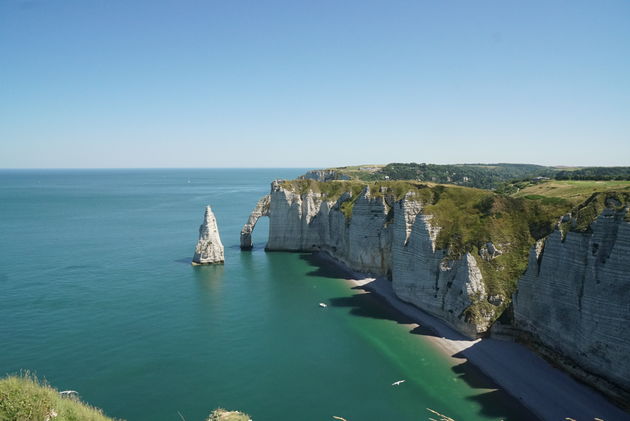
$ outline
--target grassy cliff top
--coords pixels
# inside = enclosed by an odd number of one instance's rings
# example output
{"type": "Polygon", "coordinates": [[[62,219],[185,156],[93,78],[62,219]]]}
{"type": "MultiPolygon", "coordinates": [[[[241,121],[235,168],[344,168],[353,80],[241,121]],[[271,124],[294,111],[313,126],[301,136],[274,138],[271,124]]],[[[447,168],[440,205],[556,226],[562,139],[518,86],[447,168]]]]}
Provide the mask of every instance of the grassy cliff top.
{"type": "MultiPolygon", "coordinates": [[[[446,259],[457,258],[468,252],[474,255],[481,271],[488,294],[503,297],[504,307],[508,305],[518,279],[524,272],[527,266],[529,251],[536,241],[545,237],[554,230],[562,216],[570,212],[574,215],[569,225],[562,226],[563,230],[585,231],[604,208],[613,205],[620,209],[630,202],[630,181],[551,181],[539,183],[529,183],[512,194],[501,194],[488,190],[441,184],[397,180],[380,181],[340,180],[321,182],[305,179],[282,181],[282,187],[300,194],[311,192],[319,193],[324,200],[337,201],[346,193],[350,194],[337,203],[349,222],[352,218],[352,207],[362,191],[367,188],[371,197],[387,197],[389,202],[401,199],[410,193],[414,199],[423,203],[423,213],[434,216],[430,223],[440,227],[436,242],[436,248],[446,251],[446,259]],[[501,252],[488,259],[488,242],[501,252]]],[[[470,317],[475,318],[478,312],[496,311],[499,315],[503,308],[491,308],[489,303],[481,302],[470,308],[470,317]]]]}
{"type": "Polygon", "coordinates": [[[237,411],[230,411],[220,408],[212,412],[210,416],[207,421],[250,421],[250,416],[241,412],[237,411]]]}
{"type": "Polygon", "coordinates": [[[0,420],[9,420],[28,421],[32,420],[43,421],[47,419],[58,421],[113,421],[113,419],[106,416],[99,410],[73,398],[62,398],[59,392],[46,384],[29,375],[22,376],[11,376],[0,380],[0,420]]]}
{"type": "Polygon", "coordinates": [[[605,181],[597,181],[553,180],[549,180],[538,183],[526,182],[513,183],[516,188],[512,194],[515,197],[526,197],[537,196],[563,198],[571,202],[575,205],[587,200],[593,193],[614,191],[623,192],[630,192],[630,181],[615,180],[605,181]]]}

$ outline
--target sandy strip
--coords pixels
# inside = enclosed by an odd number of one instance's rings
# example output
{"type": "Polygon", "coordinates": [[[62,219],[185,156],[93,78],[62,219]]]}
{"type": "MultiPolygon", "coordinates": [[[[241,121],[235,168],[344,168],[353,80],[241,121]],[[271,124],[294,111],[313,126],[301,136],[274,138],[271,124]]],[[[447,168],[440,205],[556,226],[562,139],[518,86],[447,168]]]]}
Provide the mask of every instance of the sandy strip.
{"type": "Polygon", "coordinates": [[[598,418],[607,421],[630,421],[630,415],[609,402],[604,396],[587,386],[575,380],[565,373],[555,368],[524,346],[516,343],[491,339],[483,339],[471,340],[460,334],[440,320],[397,298],[389,280],[382,278],[375,279],[350,270],[342,264],[325,254],[324,259],[339,266],[350,275],[348,280],[356,287],[375,293],[395,309],[424,327],[431,329],[437,336],[426,335],[425,338],[450,357],[460,359],[465,358],[512,396],[516,398],[543,420],[562,421],[569,417],[579,421],[598,418]]]}

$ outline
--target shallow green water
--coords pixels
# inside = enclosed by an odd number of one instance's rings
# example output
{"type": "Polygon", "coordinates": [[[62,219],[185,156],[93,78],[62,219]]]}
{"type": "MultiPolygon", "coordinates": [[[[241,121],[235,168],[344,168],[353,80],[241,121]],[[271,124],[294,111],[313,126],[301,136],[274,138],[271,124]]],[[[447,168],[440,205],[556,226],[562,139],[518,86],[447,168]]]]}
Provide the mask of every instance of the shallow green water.
{"type": "Polygon", "coordinates": [[[334,269],[322,266],[308,254],[264,253],[267,224],[263,218],[254,233],[255,250],[242,253],[238,247],[240,229],[259,197],[268,192],[269,182],[275,178],[293,178],[304,170],[129,170],[107,171],[2,171],[0,175],[0,375],[30,369],[60,389],[77,389],[84,400],[104,409],[108,415],[134,420],[179,420],[178,411],[189,421],[200,420],[217,406],[247,410],[257,420],[328,420],[334,414],[352,421],[427,420],[431,415],[425,408],[433,408],[458,420],[533,419],[506,394],[486,389],[492,386],[471,367],[456,366],[434,349],[421,334],[411,334],[409,324],[374,297],[351,288],[334,269]],[[190,262],[205,204],[213,205],[226,251],[226,265],[217,267],[191,267],[190,262]],[[390,385],[399,378],[408,380],[398,388],[390,385]],[[325,310],[317,305],[322,301],[330,303],[325,310]]]}

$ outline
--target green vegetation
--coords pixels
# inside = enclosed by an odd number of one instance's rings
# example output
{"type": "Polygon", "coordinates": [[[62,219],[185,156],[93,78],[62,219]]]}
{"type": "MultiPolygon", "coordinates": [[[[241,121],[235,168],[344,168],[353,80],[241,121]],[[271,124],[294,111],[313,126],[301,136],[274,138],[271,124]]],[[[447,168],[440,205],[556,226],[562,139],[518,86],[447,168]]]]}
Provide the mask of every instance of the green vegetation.
{"type": "Polygon", "coordinates": [[[250,421],[250,416],[246,414],[236,411],[228,411],[224,409],[219,408],[211,413],[207,421],[250,421]]]}
{"type": "Polygon", "coordinates": [[[507,189],[512,191],[512,196],[517,197],[542,196],[548,198],[561,198],[569,201],[575,206],[581,203],[597,192],[610,192],[608,191],[630,192],[630,181],[574,181],[568,180],[564,181],[554,180],[549,180],[538,183],[526,182],[518,182],[512,184],[513,188],[507,189]]]}
{"type": "Polygon", "coordinates": [[[524,185],[535,183],[545,179],[566,180],[630,180],[630,167],[551,167],[528,164],[511,164],[507,163],[487,164],[456,164],[442,165],[411,162],[413,163],[392,163],[385,165],[368,165],[340,167],[326,169],[336,173],[336,178],[363,181],[402,180],[409,180],[447,184],[452,184],[485,189],[495,189],[505,194],[511,194],[523,187],[517,187],[518,182],[524,185]]]}
{"type": "Polygon", "coordinates": [[[343,175],[354,180],[367,181],[398,180],[409,180],[461,185],[478,188],[492,189],[504,182],[519,178],[541,176],[552,176],[556,170],[548,167],[526,164],[462,164],[446,165],[407,163],[392,163],[382,166],[372,165],[333,168],[329,170],[336,170],[340,179],[343,175]]]}
{"type": "Polygon", "coordinates": [[[570,170],[563,170],[556,173],[554,178],[560,180],[630,180],[630,167],[589,167],[570,170]]]}
{"type": "Polygon", "coordinates": [[[446,250],[446,259],[458,259],[468,252],[474,256],[482,273],[486,290],[489,296],[501,297],[493,303],[480,299],[467,310],[467,318],[474,320],[491,315],[497,318],[509,303],[518,279],[524,272],[527,266],[529,252],[533,244],[551,233],[562,216],[572,211],[572,218],[561,225],[563,231],[587,231],[593,221],[605,207],[616,206],[621,208],[630,201],[630,181],[527,180],[504,184],[505,189],[495,192],[489,190],[416,181],[392,180],[363,181],[355,179],[324,182],[309,180],[284,181],[284,187],[303,195],[310,191],[320,193],[326,200],[337,201],[348,222],[352,217],[352,207],[363,191],[367,189],[371,197],[386,197],[389,204],[411,194],[415,199],[424,203],[424,213],[434,216],[431,223],[441,228],[436,240],[438,249],[446,250]],[[500,251],[492,256],[488,255],[488,243],[500,251]]]}
{"type": "Polygon", "coordinates": [[[346,192],[347,196],[340,204],[340,209],[349,221],[352,216],[352,207],[363,191],[367,188],[371,197],[387,197],[389,204],[410,194],[416,199],[424,203],[424,212],[433,216],[432,223],[442,228],[436,238],[437,248],[447,251],[446,259],[459,259],[466,253],[474,254],[482,274],[488,295],[501,297],[499,305],[481,299],[468,309],[467,316],[473,320],[489,314],[497,318],[509,303],[518,279],[526,269],[530,248],[535,242],[551,233],[560,217],[575,207],[573,202],[561,197],[550,197],[539,194],[527,194],[522,197],[514,197],[498,194],[488,190],[449,185],[396,180],[390,181],[361,182],[356,180],[344,181],[317,182],[312,180],[284,181],[284,187],[303,195],[309,191],[321,193],[328,201],[338,200],[346,192]],[[488,242],[501,252],[491,258],[487,256],[488,242]]]}
{"type": "Polygon", "coordinates": [[[598,216],[606,208],[611,208],[621,212],[630,202],[630,190],[623,192],[618,192],[612,191],[593,193],[587,200],[576,207],[572,210],[570,219],[561,223],[560,228],[564,234],[570,231],[577,232],[589,232],[592,224],[598,216]]]}
{"type": "MultiPolygon", "coordinates": [[[[0,379],[0,421],[114,421],[114,419],[106,416],[98,409],[85,404],[75,397],[64,397],[56,390],[44,382],[40,381],[34,376],[27,372],[19,376],[10,376],[0,379]]],[[[249,415],[236,411],[229,411],[219,408],[211,413],[207,421],[250,421],[249,415]]]]}
{"type": "MultiPolygon", "coordinates": [[[[488,294],[503,297],[505,307],[515,289],[517,280],[526,269],[529,251],[535,241],[544,237],[552,232],[559,217],[571,209],[572,204],[564,199],[530,198],[514,198],[499,195],[485,190],[442,186],[439,198],[424,208],[425,212],[434,216],[432,222],[441,227],[437,240],[436,247],[446,250],[448,258],[458,258],[468,252],[475,256],[483,277],[488,294]],[[481,258],[481,251],[487,248],[487,243],[491,243],[502,253],[492,258],[481,258]]],[[[488,302],[481,302],[469,309],[471,318],[481,313],[496,312],[497,316],[504,308],[493,308],[488,302]]]]}
{"type": "Polygon", "coordinates": [[[27,373],[21,376],[10,376],[0,380],[0,420],[15,421],[43,421],[47,420],[62,421],[112,421],[112,418],[107,417],[99,410],[79,401],[78,399],[61,397],[58,391],[27,373]]]}

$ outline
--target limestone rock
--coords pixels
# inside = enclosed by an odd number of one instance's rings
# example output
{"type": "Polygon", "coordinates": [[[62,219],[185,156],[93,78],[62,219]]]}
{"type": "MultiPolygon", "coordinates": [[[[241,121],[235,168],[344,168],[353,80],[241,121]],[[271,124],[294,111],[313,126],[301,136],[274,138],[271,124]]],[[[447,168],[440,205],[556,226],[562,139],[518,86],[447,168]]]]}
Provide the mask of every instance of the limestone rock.
{"type": "MultiPolygon", "coordinates": [[[[241,245],[251,244],[251,230],[260,216],[266,215],[270,218],[267,250],[305,251],[324,251],[354,270],[391,278],[394,291],[399,298],[443,320],[464,334],[474,337],[487,333],[492,323],[509,302],[509,297],[488,292],[478,265],[484,259],[490,261],[504,253],[510,244],[486,242],[476,254],[451,255],[436,244],[441,227],[433,223],[433,216],[425,212],[423,203],[411,193],[396,201],[385,192],[372,195],[367,187],[356,197],[347,191],[334,201],[317,191],[298,192],[277,181],[272,183],[270,195],[260,201],[243,230],[241,245]],[[345,208],[349,201],[353,202],[351,216],[345,208]]],[[[620,203],[609,201],[608,206],[586,232],[556,232],[532,246],[527,271],[518,281],[518,289],[513,299],[513,322],[509,332],[521,332],[528,343],[537,343],[541,347],[569,362],[565,367],[589,383],[599,385],[608,394],[630,403],[630,362],[627,357],[630,347],[630,224],[627,207],[620,209],[620,203]]],[[[571,214],[563,218],[570,222],[571,214]]]]}
{"type": "Polygon", "coordinates": [[[366,187],[355,199],[348,191],[333,202],[318,192],[299,193],[283,187],[282,183],[273,181],[269,198],[261,199],[243,229],[241,236],[241,247],[246,248],[251,244],[251,233],[256,220],[265,214],[270,217],[267,250],[300,251],[324,251],[354,270],[379,276],[388,276],[392,278],[394,290],[399,297],[444,320],[469,336],[477,336],[489,328],[495,314],[478,315],[474,320],[469,317],[467,310],[474,304],[488,299],[479,269],[474,256],[468,253],[458,258],[447,257],[445,250],[436,249],[436,240],[441,228],[430,223],[434,216],[422,213],[423,204],[410,194],[397,201],[383,193],[373,196],[366,187]],[[342,209],[344,202],[354,200],[351,217],[347,218],[342,209]]]}
{"type": "Polygon", "coordinates": [[[252,233],[255,226],[258,220],[262,216],[268,216],[269,212],[270,196],[271,195],[267,195],[258,201],[256,206],[250,215],[247,222],[242,229],[240,235],[240,245],[241,249],[246,250],[250,250],[253,246],[252,237],[252,233]]]}
{"type": "Polygon", "coordinates": [[[349,180],[350,177],[337,171],[333,169],[322,169],[318,170],[312,170],[299,177],[299,179],[309,179],[318,181],[322,182],[336,180],[349,180]]]}
{"type": "Polygon", "coordinates": [[[199,229],[199,238],[192,261],[193,265],[213,264],[224,263],[224,248],[221,241],[217,225],[216,219],[212,211],[210,206],[207,206],[205,212],[204,220],[199,229]]]}
{"type": "Polygon", "coordinates": [[[565,239],[558,229],[546,239],[544,246],[537,244],[531,249],[528,267],[524,275],[518,280],[518,289],[513,298],[514,324],[522,332],[526,333],[528,341],[544,348],[544,352],[561,362],[575,375],[597,386],[609,394],[630,402],[630,362],[628,358],[630,347],[630,244],[630,223],[623,221],[626,210],[604,209],[587,232],[567,232],[565,239]],[[593,380],[592,376],[599,377],[602,381],[593,380]]]}

